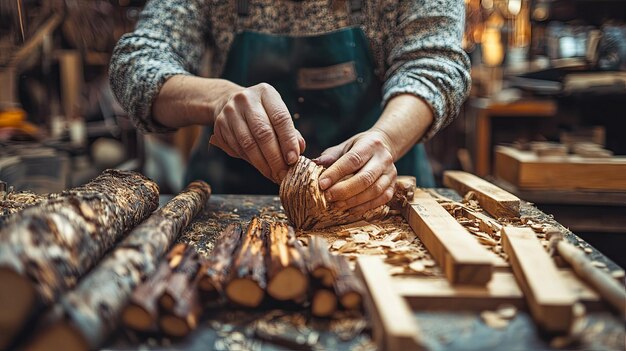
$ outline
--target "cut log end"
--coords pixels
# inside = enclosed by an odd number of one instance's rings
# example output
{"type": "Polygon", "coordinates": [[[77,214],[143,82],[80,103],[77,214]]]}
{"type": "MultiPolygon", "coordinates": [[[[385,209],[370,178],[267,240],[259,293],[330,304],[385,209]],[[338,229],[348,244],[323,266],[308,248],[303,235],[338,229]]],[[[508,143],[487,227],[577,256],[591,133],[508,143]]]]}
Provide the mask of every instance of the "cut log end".
{"type": "Polygon", "coordinates": [[[34,341],[24,349],[30,351],[44,351],[53,350],[76,351],[88,351],[90,348],[88,343],[79,331],[70,324],[65,322],[61,322],[53,325],[35,337],[34,341]]]}
{"type": "Polygon", "coordinates": [[[283,301],[292,300],[304,295],[308,287],[308,280],[305,274],[300,270],[294,267],[288,267],[276,274],[272,280],[268,284],[267,290],[269,295],[278,300],[283,301]]]}
{"type": "Polygon", "coordinates": [[[36,305],[36,293],[34,287],[28,278],[20,275],[10,268],[0,267],[0,280],[2,287],[0,291],[0,330],[0,349],[5,349],[12,340],[12,336],[16,334],[32,313],[36,305]]]}
{"type": "Polygon", "coordinates": [[[124,309],[122,317],[122,320],[125,326],[136,331],[145,332],[149,331],[153,328],[154,324],[153,318],[149,312],[140,306],[132,304],[124,309]]]}
{"type": "Polygon", "coordinates": [[[335,275],[332,270],[326,267],[317,267],[319,268],[315,268],[311,274],[315,278],[324,286],[327,287],[332,287],[333,283],[335,280],[335,275]]]}
{"type": "Polygon", "coordinates": [[[325,289],[321,289],[316,291],[311,302],[311,311],[314,316],[319,317],[330,317],[337,309],[337,299],[335,295],[332,291],[325,289]]]}
{"type": "Polygon", "coordinates": [[[174,337],[183,337],[189,334],[197,325],[197,321],[194,316],[189,316],[186,318],[182,318],[177,316],[171,315],[165,315],[160,318],[159,323],[161,330],[168,335],[174,337]]]}
{"type": "Polygon", "coordinates": [[[345,309],[352,310],[358,310],[361,308],[362,304],[362,295],[357,292],[350,292],[342,296],[340,300],[341,304],[345,309]]]}
{"type": "Polygon", "coordinates": [[[264,292],[258,284],[250,279],[242,278],[237,278],[230,281],[226,288],[226,294],[231,301],[242,306],[253,308],[259,306],[262,301],[264,296],[264,292]]]}

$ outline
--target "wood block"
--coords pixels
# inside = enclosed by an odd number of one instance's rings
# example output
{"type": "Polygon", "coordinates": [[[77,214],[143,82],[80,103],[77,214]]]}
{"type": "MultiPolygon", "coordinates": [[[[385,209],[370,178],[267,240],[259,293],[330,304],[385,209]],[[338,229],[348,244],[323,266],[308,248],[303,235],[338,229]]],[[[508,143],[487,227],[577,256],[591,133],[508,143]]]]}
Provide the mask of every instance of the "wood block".
{"type": "Polygon", "coordinates": [[[495,169],[495,174],[497,178],[507,181],[521,190],[528,189],[566,190],[576,189],[626,191],[626,157],[596,158],[586,158],[574,155],[549,157],[537,157],[534,153],[521,151],[508,147],[501,146],[496,148],[495,169]]]}
{"type": "Polygon", "coordinates": [[[568,332],[574,320],[573,307],[577,297],[567,288],[566,284],[559,273],[556,266],[536,236],[532,229],[507,226],[502,229],[502,243],[504,251],[508,254],[512,269],[518,283],[524,293],[532,315],[536,322],[548,332],[568,332]]]}
{"type": "MultiPolygon", "coordinates": [[[[437,277],[393,277],[394,289],[408,302],[412,309],[416,310],[477,311],[496,309],[503,304],[510,304],[522,309],[527,309],[527,305],[522,291],[519,287],[512,271],[494,272],[492,279],[485,287],[454,285],[450,284],[445,278],[437,277]]],[[[585,307],[587,311],[599,311],[605,309],[603,302],[596,292],[585,283],[578,279],[570,269],[560,269],[559,273],[569,289],[585,307]]]]}
{"type": "Polygon", "coordinates": [[[416,198],[406,212],[406,219],[410,226],[442,268],[448,280],[454,284],[485,285],[491,279],[493,270],[493,261],[486,249],[434,199],[430,198],[416,198]]]}
{"type": "Polygon", "coordinates": [[[519,217],[520,206],[520,202],[519,198],[495,185],[467,172],[457,171],[445,171],[443,180],[444,185],[457,191],[462,197],[468,192],[473,190],[479,203],[483,209],[496,218],[507,217],[519,217]]]}
{"type": "Polygon", "coordinates": [[[426,349],[422,342],[421,333],[416,320],[406,301],[394,291],[391,279],[383,262],[379,257],[369,256],[362,256],[357,259],[356,273],[363,279],[367,290],[365,304],[367,310],[373,322],[373,336],[380,350],[399,350],[403,351],[410,350],[421,350],[426,349]]]}

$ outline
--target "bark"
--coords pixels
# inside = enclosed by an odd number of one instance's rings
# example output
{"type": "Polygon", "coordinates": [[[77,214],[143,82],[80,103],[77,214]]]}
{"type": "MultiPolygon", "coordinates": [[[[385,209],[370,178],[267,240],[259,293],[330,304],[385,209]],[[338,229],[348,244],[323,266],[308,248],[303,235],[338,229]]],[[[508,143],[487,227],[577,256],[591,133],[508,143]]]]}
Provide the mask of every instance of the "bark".
{"type": "Polygon", "coordinates": [[[49,306],[57,299],[60,293],[75,286],[78,279],[93,267],[110,248],[127,232],[148,216],[158,205],[158,186],[146,177],[134,172],[108,170],[90,182],[82,186],[53,195],[48,199],[13,215],[0,231],[0,286],[9,287],[0,297],[0,310],[7,311],[2,318],[1,334],[7,339],[22,328],[27,319],[41,307],[49,306]],[[29,303],[23,296],[36,296],[37,304],[21,305],[18,303],[29,303]]]}
{"type": "Polygon", "coordinates": [[[215,301],[223,292],[223,285],[229,274],[234,255],[241,243],[242,239],[242,228],[240,223],[234,223],[225,228],[220,235],[216,242],[216,246],[212,252],[209,259],[204,262],[199,273],[198,285],[202,298],[207,301],[215,301]]]}
{"type": "Polygon", "coordinates": [[[265,238],[268,234],[269,230],[269,224],[255,216],[252,220],[249,225],[241,246],[234,258],[231,268],[230,276],[226,285],[226,295],[231,302],[246,307],[256,307],[260,305],[264,298],[266,286],[266,280],[265,253],[266,249],[265,242],[265,238]]]}
{"type": "Polygon", "coordinates": [[[176,301],[176,303],[170,311],[163,313],[159,319],[159,325],[161,330],[167,335],[174,337],[184,337],[197,327],[198,321],[202,311],[197,287],[194,280],[187,290],[186,290],[180,295],[176,301]]]}
{"type": "Polygon", "coordinates": [[[270,296],[277,300],[284,301],[289,300],[300,301],[306,294],[309,283],[303,248],[300,242],[296,238],[293,229],[285,223],[273,222],[270,226],[270,234],[266,237],[267,243],[267,280],[268,282],[267,291],[270,296]]]}
{"type": "Polygon", "coordinates": [[[335,265],[338,270],[337,278],[334,283],[334,291],[342,307],[348,310],[358,310],[362,308],[363,295],[365,290],[362,282],[356,276],[350,268],[347,259],[343,256],[337,255],[332,258],[335,260],[335,265]]]}
{"type": "Polygon", "coordinates": [[[334,282],[338,273],[335,260],[333,259],[329,249],[328,243],[322,238],[318,236],[311,236],[308,245],[309,249],[308,260],[308,268],[311,275],[315,282],[327,288],[332,288],[334,282]]]}
{"type": "Polygon", "coordinates": [[[298,162],[290,168],[286,176],[281,183],[279,193],[282,205],[289,220],[299,229],[319,229],[364,220],[370,220],[383,218],[389,213],[389,208],[386,204],[370,210],[362,214],[353,214],[347,211],[340,210],[330,207],[319,187],[318,180],[324,169],[302,155],[298,162]]]}
{"type": "Polygon", "coordinates": [[[185,298],[188,294],[188,291],[196,289],[196,283],[194,282],[200,267],[200,262],[198,254],[194,248],[190,246],[186,246],[183,252],[179,263],[172,271],[167,280],[166,286],[162,294],[159,299],[159,305],[164,312],[172,312],[185,298]]]}

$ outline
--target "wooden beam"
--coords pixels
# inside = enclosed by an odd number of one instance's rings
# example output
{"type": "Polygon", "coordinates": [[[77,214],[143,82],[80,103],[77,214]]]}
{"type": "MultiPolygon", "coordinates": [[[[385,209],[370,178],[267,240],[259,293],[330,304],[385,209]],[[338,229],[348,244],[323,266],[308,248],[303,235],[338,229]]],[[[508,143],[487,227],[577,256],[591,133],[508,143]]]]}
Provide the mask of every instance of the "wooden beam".
{"type": "Polygon", "coordinates": [[[519,217],[520,205],[520,199],[510,193],[483,179],[469,173],[458,171],[445,171],[443,180],[444,185],[457,191],[461,196],[465,196],[466,192],[473,191],[479,203],[483,209],[496,218],[507,217],[519,217]]]}
{"type": "Polygon", "coordinates": [[[524,294],[528,303],[531,313],[537,324],[549,332],[568,332],[574,320],[573,306],[576,302],[576,297],[567,287],[559,273],[556,266],[536,236],[532,229],[507,226],[502,229],[502,243],[504,251],[508,254],[514,275],[524,294]]]}
{"type": "Polygon", "coordinates": [[[373,321],[373,335],[379,349],[392,351],[399,350],[422,350],[427,349],[422,341],[421,333],[414,316],[407,303],[393,288],[391,279],[383,262],[379,257],[367,256],[362,256],[357,258],[356,272],[363,280],[367,290],[365,302],[365,306],[373,321]]]}
{"type": "Polygon", "coordinates": [[[489,252],[462,227],[434,198],[415,198],[407,210],[406,219],[410,226],[442,268],[448,280],[453,284],[484,285],[491,280],[493,269],[493,259],[489,256],[489,252]]]}
{"type": "MultiPolygon", "coordinates": [[[[444,277],[410,277],[402,276],[393,278],[394,290],[404,297],[413,310],[443,311],[473,310],[478,311],[495,309],[504,304],[510,304],[524,310],[527,305],[523,293],[518,284],[513,273],[510,271],[494,272],[492,279],[485,287],[452,285],[444,277]]],[[[584,305],[587,311],[600,311],[606,308],[600,296],[589,286],[577,278],[575,273],[569,269],[560,269],[559,273],[570,291],[574,293],[579,301],[584,305]]]]}

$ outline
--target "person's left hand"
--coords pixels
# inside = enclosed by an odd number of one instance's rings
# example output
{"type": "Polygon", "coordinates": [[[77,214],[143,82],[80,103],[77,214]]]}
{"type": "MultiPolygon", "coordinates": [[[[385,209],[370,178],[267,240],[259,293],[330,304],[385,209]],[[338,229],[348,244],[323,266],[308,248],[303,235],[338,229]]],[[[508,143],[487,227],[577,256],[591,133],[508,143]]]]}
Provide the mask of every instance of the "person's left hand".
{"type": "Polygon", "coordinates": [[[389,139],[381,130],[370,130],[359,134],[336,146],[327,149],[314,161],[327,168],[320,176],[319,185],[321,190],[325,192],[326,199],[333,204],[335,208],[347,210],[356,213],[361,213],[387,203],[393,196],[397,174],[394,162],[393,148],[389,139]]]}

